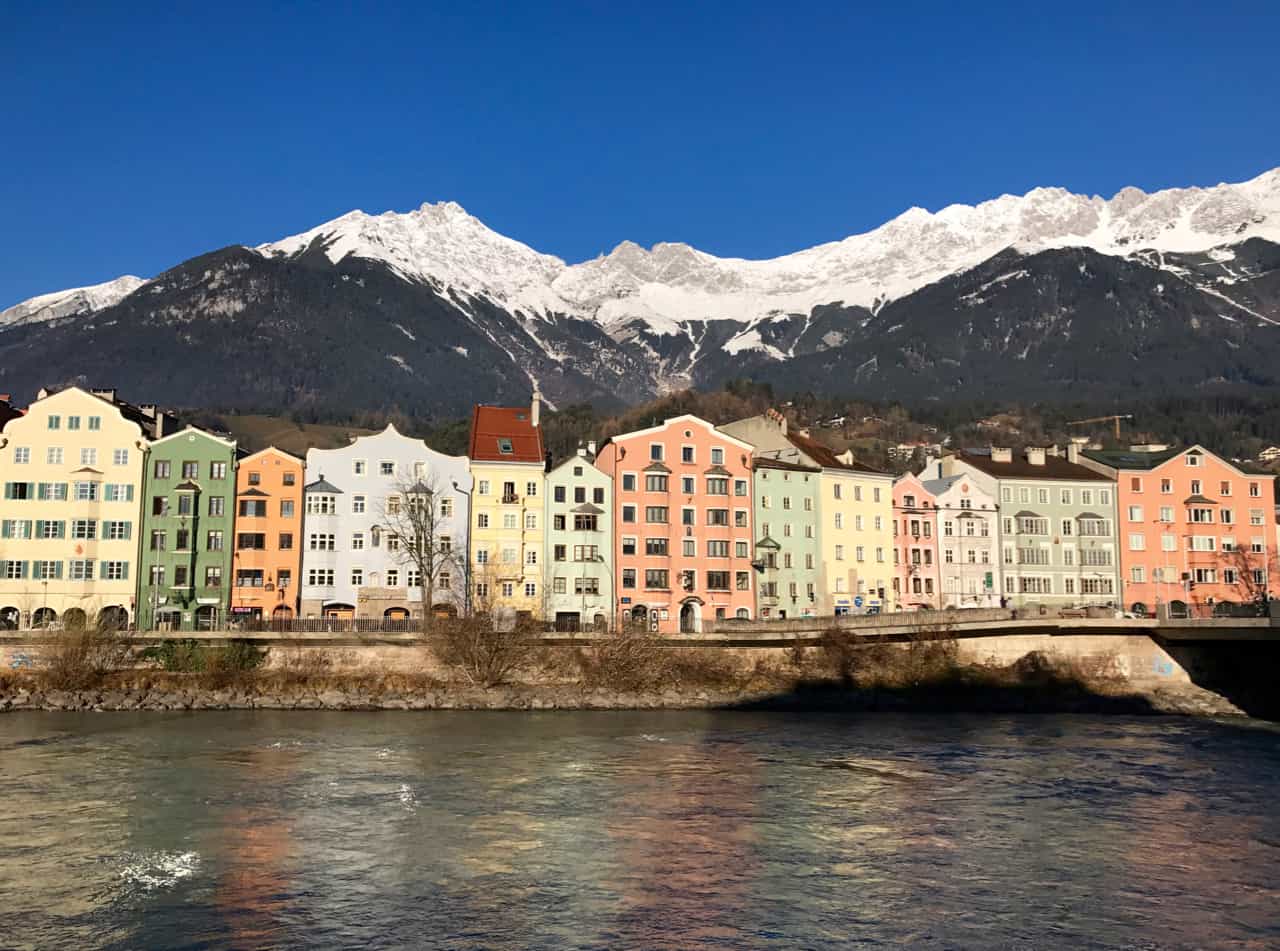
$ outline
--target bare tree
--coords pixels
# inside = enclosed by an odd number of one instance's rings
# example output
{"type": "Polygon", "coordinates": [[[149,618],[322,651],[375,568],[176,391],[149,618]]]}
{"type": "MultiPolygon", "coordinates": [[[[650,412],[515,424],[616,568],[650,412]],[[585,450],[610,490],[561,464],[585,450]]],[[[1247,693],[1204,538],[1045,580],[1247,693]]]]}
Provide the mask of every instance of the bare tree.
{"type": "Polygon", "coordinates": [[[1255,605],[1261,608],[1265,603],[1269,594],[1266,573],[1266,556],[1261,553],[1254,553],[1238,544],[1228,555],[1228,560],[1236,574],[1235,586],[1242,594],[1241,603],[1255,605]],[[1255,576],[1255,571],[1262,575],[1261,580],[1255,576]]]}
{"type": "Polygon", "coordinates": [[[456,582],[452,578],[453,573],[464,565],[465,552],[459,552],[449,532],[451,525],[461,524],[452,519],[455,498],[450,492],[441,489],[436,478],[428,477],[422,479],[402,480],[384,501],[381,514],[383,531],[388,537],[388,546],[401,562],[417,573],[421,592],[424,626],[432,627],[436,590],[445,575],[451,575],[448,592],[457,607],[461,602],[456,593],[456,582]]]}

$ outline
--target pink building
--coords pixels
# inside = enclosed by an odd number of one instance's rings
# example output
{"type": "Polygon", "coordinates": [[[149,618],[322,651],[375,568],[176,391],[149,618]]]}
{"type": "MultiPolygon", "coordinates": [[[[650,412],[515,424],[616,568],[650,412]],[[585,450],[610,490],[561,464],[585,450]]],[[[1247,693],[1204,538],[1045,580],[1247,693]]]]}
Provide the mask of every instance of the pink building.
{"type": "Polygon", "coordinates": [[[1278,586],[1276,539],[1272,524],[1275,509],[1274,477],[1265,473],[1249,473],[1197,445],[1184,450],[1153,447],[1124,451],[1084,451],[1081,462],[1117,480],[1118,536],[1124,607],[1139,614],[1155,614],[1159,604],[1168,605],[1173,614],[1193,613],[1198,616],[1229,610],[1231,605],[1261,604],[1278,586]]]}
{"type": "Polygon", "coordinates": [[[619,622],[637,624],[661,633],[698,632],[710,618],[751,617],[755,603],[752,530],[751,445],[722,432],[700,418],[684,414],[655,427],[612,437],[603,444],[595,464],[614,479],[614,564],[619,622]]]}
{"type": "Polygon", "coordinates": [[[941,608],[941,587],[938,548],[937,500],[916,475],[908,473],[895,482],[893,493],[894,517],[894,560],[895,570],[894,587],[897,604],[908,610],[941,608]]]}

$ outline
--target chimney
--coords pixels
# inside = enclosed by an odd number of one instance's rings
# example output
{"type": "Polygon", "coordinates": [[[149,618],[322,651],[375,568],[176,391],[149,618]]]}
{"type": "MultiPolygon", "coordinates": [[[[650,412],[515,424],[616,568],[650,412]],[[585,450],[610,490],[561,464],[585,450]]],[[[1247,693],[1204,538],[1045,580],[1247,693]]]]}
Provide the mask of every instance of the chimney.
{"type": "Polygon", "coordinates": [[[1073,439],[1067,448],[1067,462],[1074,464],[1079,464],[1080,452],[1080,445],[1073,439]]]}
{"type": "Polygon", "coordinates": [[[540,422],[540,410],[541,396],[539,388],[536,382],[534,383],[531,405],[531,423],[535,428],[539,426],[540,422]]]}
{"type": "Polygon", "coordinates": [[[593,460],[596,456],[597,452],[597,445],[596,440],[592,439],[587,441],[587,453],[593,460]]]}
{"type": "Polygon", "coordinates": [[[992,462],[999,463],[1012,463],[1012,452],[1011,448],[1005,447],[999,447],[991,446],[990,451],[992,462]]]}
{"type": "Polygon", "coordinates": [[[588,454],[587,448],[580,442],[577,448],[577,456],[583,458],[587,458],[588,454]]]}
{"type": "Polygon", "coordinates": [[[113,388],[104,388],[100,389],[96,388],[91,390],[92,394],[112,403],[116,403],[116,390],[113,388]]]}
{"type": "Polygon", "coordinates": [[[1046,459],[1046,449],[1037,447],[1027,447],[1026,452],[1026,459],[1029,464],[1033,466],[1044,466],[1046,459]]]}
{"type": "MultiPolygon", "coordinates": [[[[797,434],[804,438],[809,438],[810,434],[810,430],[807,428],[802,428],[797,430],[797,434]]],[[[785,433],[785,427],[784,430],[785,433]]]]}

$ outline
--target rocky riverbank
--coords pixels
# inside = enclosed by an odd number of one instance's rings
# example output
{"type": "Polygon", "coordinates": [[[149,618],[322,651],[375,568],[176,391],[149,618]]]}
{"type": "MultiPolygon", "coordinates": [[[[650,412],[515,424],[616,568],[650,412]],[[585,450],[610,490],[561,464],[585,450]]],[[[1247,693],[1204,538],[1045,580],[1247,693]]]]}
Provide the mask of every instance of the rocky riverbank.
{"type": "Polygon", "coordinates": [[[676,687],[647,690],[621,690],[570,684],[512,684],[486,688],[443,682],[330,677],[319,683],[299,683],[268,676],[250,677],[224,685],[209,685],[196,676],[123,674],[92,688],[70,690],[49,688],[36,676],[15,676],[0,680],[0,711],[173,711],[263,709],[334,710],[579,710],[710,709],[975,712],[1096,713],[1210,716],[1240,716],[1243,712],[1218,695],[1191,685],[1162,686],[1144,690],[1129,684],[1093,691],[1073,683],[989,685],[935,685],[915,687],[861,687],[827,683],[797,684],[787,688],[676,687]]]}

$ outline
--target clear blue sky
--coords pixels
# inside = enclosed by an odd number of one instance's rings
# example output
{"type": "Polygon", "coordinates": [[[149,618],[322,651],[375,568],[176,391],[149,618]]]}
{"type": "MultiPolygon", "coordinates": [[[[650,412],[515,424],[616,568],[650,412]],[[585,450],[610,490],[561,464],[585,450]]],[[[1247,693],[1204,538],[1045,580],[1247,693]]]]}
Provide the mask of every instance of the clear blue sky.
{"type": "Polygon", "coordinates": [[[872,228],[912,205],[936,208],[1051,184],[1108,196],[1128,183],[1145,189],[1244,180],[1280,163],[1280,3],[967,4],[886,3],[877,9],[744,1],[734,4],[349,4],[8,4],[0,42],[0,308],[34,294],[132,273],[149,276],[198,253],[233,243],[258,243],[298,232],[353,208],[407,210],[427,200],[454,199],[495,229],[573,262],[607,251],[620,241],[680,240],[721,255],[770,256],[872,228]]]}

